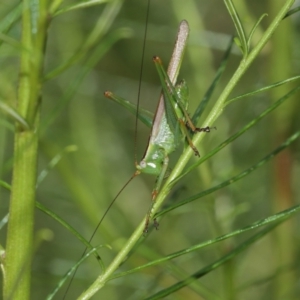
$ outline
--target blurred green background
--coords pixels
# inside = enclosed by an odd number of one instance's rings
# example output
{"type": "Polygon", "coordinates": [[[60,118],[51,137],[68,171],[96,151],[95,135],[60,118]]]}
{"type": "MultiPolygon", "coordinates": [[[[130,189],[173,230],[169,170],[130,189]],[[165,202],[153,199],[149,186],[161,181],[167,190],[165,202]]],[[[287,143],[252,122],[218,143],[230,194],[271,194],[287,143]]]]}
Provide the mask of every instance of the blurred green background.
{"type": "MultiPolygon", "coordinates": [[[[102,96],[104,91],[109,90],[133,102],[137,101],[147,0],[126,0],[109,13],[109,4],[98,5],[61,14],[53,19],[49,28],[45,62],[45,74],[49,74],[76,54],[80,55],[65,71],[45,81],[42,92],[42,109],[40,143],[39,173],[45,170],[53,158],[64,151],[63,157],[47,175],[38,187],[36,199],[73,226],[88,239],[101,216],[117,193],[134,172],[135,147],[134,143],[135,121],[131,114],[102,96]],[[99,32],[108,26],[92,46],[82,50],[86,40],[97,25],[99,32]],[[76,151],[66,151],[71,144],[76,151]],[[114,42],[116,34],[123,37],[114,42]]],[[[145,242],[120,269],[126,270],[151,260],[240,228],[299,203],[299,141],[266,165],[242,180],[213,194],[173,211],[160,220],[160,230],[151,232],[145,242]]],[[[190,113],[194,111],[213,79],[229,41],[235,30],[223,1],[151,0],[141,94],[141,106],[154,112],[161,88],[151,57],[158,54],[167,66],[180,20],[185,19],[190,23],[191,31],[188,46],[179,77],[186,79],[190,90],[190,113]]],[[[299,251],[299,216],[291,220],[241,254],[231,262],[176,293],[170,299],[296,299],[299,292],[299,262],[297,258],[299,251]]],[[[169,197],[169,203],[177,201],[213,186],[241,172],[267,155],[299,127],[299,94],[264,119],[238,139],[177,184],[169,197]]],[[[251,232],[175,260],[111,282],[93,299],[141,299],[183,278],[221,256],[251,235],[251,232]]],[[[276,33],[233,92],[235,96],[299,74],[300,65],[299,46],[299,14],[284,21],[276,33]]],[[[34,257],[32,299],[44,299],[70,267],[79,259],[85,247],[62,226],[37,209],[36,214],[36,233],[45,228],[53,231],[53,240],[39,244],[34,257]]],[[[148,211],[155,178],[143,174],[134,180],[121,195],[104,220],[92,244],[111,245],[99,250],[107,265],[148,211]]],[[[217,129],[206,136],[199,150],[202,155],[214,148],[242,127],[295,85],[291,84],[257,96],[246,98],[229,106],[214,124],[217,129]]],[[[19,50],[5,43],[0,47],[0,96],[13,107],[16,101],[19,63],[19,50]]],[[[238,11],[248,34],[257,19],[264,13],[269,13],[257,30],[253,40],[257,41],[285,1],[236,1],[238,11]]],[[[10,182],[13,150],[13,123],[1,114],[0,133],[0,163],[1,179],[10,182]]],[[[75,299],[96,277],[101,269],[92,256],[78,271],[66,299],[75,299]]],[[[226,71],[211,100],[210,108],[232,75],[242,57],[235,46],[226,71]]],[[[140,124],[137,135],[137,158],[141,158],[147,144],[149,129],[140,124]]],[[[0,5],[0,16],[3,20],[20,2],[4,0],[0,5]]],[[[1,218],[7,214],[10,193],[1,187],[1,218]]],[[[21,32],[19,19],[6,34],[19,41],[21,32]]],[[[171,168],[180,154],[181,149],[171,156],[171,168]]],[[[5,245],[5,229],[1,230],[1,244],[5,245]]],[[[80,1],[64,1],[64,7],[80,1]]],[[[62,299],[62,290],[56,299],[62,299]]]]}

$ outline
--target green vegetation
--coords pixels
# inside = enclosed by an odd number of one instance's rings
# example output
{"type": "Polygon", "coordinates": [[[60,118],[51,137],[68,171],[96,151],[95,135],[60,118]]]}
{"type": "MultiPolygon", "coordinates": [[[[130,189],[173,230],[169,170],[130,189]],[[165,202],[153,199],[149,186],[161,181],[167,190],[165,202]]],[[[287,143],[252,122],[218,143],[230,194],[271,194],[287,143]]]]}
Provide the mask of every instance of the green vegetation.
{"type": "Polygon", "coordinates": [[[199,127],[216,126],[217,130],[207,134],[196,134],[193,141],[202,156],[198,159],[188,147],[183,147],[170,156],[168,176],[162,185],[154,210],[160,226],[156,232],[151,221],[148,235],[143,235],[145,217],[151,204],[151,193],[156,179],[146,175],[139,175],[126,187],[103,220],[91,243],[89,239],[103,214],[118,192],[134,172],[135,148],[139,161],[147,144],[149,129],[141,123],[138,127],[136,148],[134,144],[135,119],[127,110],[105,98],[102,92],[109,90],[134,103],[137,99],[147,1],[130,0],[66,1],[3,1],[0,6],[0,210],[2,286],[3,299],[62,299],[73,271],[79,266],[65,299],[89,299],[96,293],[94,299],[158,299],[169,296],[174,299],[298,299],[297,281],[299,277],[297,255],[300,246],[297,237],[297,224],[299,217],[299,102],[299,37],[293,17],[299,15],[299,8],[292,7],[293,1],[251,1],[251,7],[244,1],[187,1],[183,4],[181,0],[151,1],[141,93],[141,106],[154,113],[161,88],[159,77],[152,62],[152,55],[159,55],[166,66],[170,57],[179,22],[184,18],[189,22],[191,31],[178,79],[184,78],[189,86],[189,114],[199,127]],[[90,250],[80,261],[85,246],[90,250]],[[232,33],[236,46],[231,47],[232,33]]]}

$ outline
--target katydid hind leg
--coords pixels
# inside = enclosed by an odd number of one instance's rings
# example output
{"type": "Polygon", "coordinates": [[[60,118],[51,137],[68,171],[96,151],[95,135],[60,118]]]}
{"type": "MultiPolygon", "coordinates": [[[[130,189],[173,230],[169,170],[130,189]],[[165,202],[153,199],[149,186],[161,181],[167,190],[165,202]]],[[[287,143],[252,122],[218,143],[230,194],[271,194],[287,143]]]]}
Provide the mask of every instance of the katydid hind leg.
{"type": "Polygon", "coordinates": [[[191,138],[189,132],[195,133],[200,132],[210,132],[212,128],[208,126],[199,128],[194,125],[189,115],[183,102],[180,98],[178,89],[176,90],[173,83],[170,78],[168,72],[166,72],[163,66],[162,60],[157,56],[153,57],[153,61],[156,67],[163,87],[165,97],[165,101],[167,101],[173,105],[169,105],[172,111],[172,114],[177,121],[180,125],[181,130],[182,134],[186,139],[189,145],[192,149],[194,151],[195,155],[199,157],[200,155],[197,149],[193,143],[191,138]],[[179,107],[180,112],[181,113],[177,112],[179,107]]]}

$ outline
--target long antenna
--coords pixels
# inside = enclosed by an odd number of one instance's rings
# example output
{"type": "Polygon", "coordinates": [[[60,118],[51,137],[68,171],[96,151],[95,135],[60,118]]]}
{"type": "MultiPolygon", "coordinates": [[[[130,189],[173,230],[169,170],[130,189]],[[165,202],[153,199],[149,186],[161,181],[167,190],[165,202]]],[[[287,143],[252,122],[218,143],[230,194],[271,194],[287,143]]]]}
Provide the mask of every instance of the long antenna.
{"type": "Polygon", "coordinates": [[[135,122],[135,126],[134,145],[134,156],[135,164],[137,164],[137,145],[138,119],[139,111],[140,99],[142,82],[144,66],[145,53],[146,43],[148,28],[148,23],[150,8],[150,0],[148,0],[147,4],[146,15],[146,21],[145,25],[143,42],[142,53],[141,64],[140,68],[139,81],[138,91],[137,98],[137,105],[135,122]]]}
{"type": "MultiPolygon", "coordinates": [[[[89,244],[91,242],[97,231],[105,217],[112,206],[122,192],[132,180],[135,177],[140,174],[140,173],[136,171],[130,178],[123,186],[119,191],[115,197],[111,202],[105,211],[102,217],[95,228],[89,240],[89,244]]],[[[82,256],[83,257],[87,249],[88,248],[86,248],[82,256]]],[[[74,273],[75,275],[75,272],[74,273]]]]}
{"type": "MultiPolygon", "coordinates": [[[[105,217],[112,206],[122,192],[132,180],[135,177],[141,173],[137,171],[136,171],[124,185],[111,202],[107,208],[104,213],[94,230],[88,242],[91,243],[92,240],[105,217]]],[[[72,283],[78,268],[79,267],[77,267],[74,272],[68,285],[63,297],[64,300],[72,283]]],[[[87,250],[87,248],[86,246],[82,254],[81,258],[84,256],[87,250]]],[[[100,256],[97,257],[98,261],[99,259],[101,260],[100,256]]]]}

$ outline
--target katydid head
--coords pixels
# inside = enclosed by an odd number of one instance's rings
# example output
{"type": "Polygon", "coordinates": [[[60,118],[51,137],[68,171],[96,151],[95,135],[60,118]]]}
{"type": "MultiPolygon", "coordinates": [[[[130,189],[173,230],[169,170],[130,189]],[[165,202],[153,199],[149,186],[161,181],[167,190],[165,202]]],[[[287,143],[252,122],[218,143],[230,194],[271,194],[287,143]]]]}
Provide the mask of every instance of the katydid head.
{"type": "Polygon", "coordinates": [[[161,170],[161,164],[159,164],[153,161],[147,161],[146,158],[144,158],[139,162],[141,163],[136,163],[136,173],[140,174],[141,173],[157,176],[160,174],[161,170]]]}
{"type": "Polygon", "coordinates": [[[150,174],[148,175],[158,176],[161,174],[162,170],[162,166],[165,156],[163,149],[162,149],[160,144],[152,142],[151,138],[150,138],[145,154],[140,163],[136,163],[136,169],[141,173],[150,174]]]}

